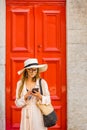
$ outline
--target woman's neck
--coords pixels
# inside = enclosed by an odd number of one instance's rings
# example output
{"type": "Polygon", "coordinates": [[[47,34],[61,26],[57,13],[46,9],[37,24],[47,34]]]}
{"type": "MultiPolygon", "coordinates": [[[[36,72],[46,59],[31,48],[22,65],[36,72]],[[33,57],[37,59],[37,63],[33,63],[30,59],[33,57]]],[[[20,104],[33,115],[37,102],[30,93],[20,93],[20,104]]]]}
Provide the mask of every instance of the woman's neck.
{"type": "Polygon", "coordinates": [[[30,92],[32,89],[33,87],[34,89],[36,82],[33,81],[32,78],[28,78],[26,81],[26,87],[30,92]]]}
{"type": "Polygon", "coordinates": [[[27,80],[27,81],[32,82],[33,81],[31,77],[30,76],[27,80]]]}

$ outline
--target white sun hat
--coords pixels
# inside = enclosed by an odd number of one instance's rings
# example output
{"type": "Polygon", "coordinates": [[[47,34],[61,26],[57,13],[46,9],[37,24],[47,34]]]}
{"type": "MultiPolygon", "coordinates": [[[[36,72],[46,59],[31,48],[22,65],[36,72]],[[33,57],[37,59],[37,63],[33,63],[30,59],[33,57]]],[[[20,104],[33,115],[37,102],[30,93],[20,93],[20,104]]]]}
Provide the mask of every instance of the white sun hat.
{"type": "Polygon", "coordinates": [[[39,68],[39,72],[43,72],[47,70],[48,66],[47,64],[38,64],[38,60],[35,58],[30,58],[24,61],[24,68],[18,71],[19,76],[21,74],[22,74],[25,69],[34,68],[39,68]]]}

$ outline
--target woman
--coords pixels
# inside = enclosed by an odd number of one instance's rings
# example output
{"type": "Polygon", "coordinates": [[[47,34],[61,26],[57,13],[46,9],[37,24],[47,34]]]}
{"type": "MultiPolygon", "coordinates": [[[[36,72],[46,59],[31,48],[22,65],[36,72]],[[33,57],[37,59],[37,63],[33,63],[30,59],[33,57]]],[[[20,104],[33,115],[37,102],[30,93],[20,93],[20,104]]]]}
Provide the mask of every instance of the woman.
{"type": "Polygon", "coordinates": [[[36,104],[37,100],[40,100],[42,104],[49,104],[51,100],[50,101],[50,96],[47,83],[44,79],[41,79],[41,82],[44,96],[40,94],[39,82],[40,76],[39,78],[39,73],[46,71],[48,67],[47,64],[45,64],[39,65],[37,59],[33,58],[29,58],[31,59],[27,59],[24,63],[24,68],[22,70],[18,71],[18,74],[22,74],[22,79],[17,82],[16,94],[16,98],[15,103],[17,107],[21,107],[22,108],[21,115],[21,119],[20,130],[46,130],[48,129],[44,126],[42,113],[41,112],[39,108],[38,108],[36,104]],[[37,92],[36,90],[32,91],[33,88],[38,88],[37,92]]]}

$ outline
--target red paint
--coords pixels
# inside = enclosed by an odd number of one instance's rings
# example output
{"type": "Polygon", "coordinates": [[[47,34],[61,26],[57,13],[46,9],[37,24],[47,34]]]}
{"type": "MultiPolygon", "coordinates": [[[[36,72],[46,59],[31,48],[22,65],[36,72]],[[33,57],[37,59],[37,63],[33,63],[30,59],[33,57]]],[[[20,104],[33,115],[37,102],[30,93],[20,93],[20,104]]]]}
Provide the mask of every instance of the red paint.
{"type": "MultiPolygon", "coordinates": [[[[49,87],[49,88],[51,95],[52,103],[54,106],[59,118],[57,125],[54,127],[48,129],[51,130],[66,130],[66,99],[66,33],[65,35],[66,30],[65,25],[66,27],[65,16],[66,18],[65,4],[64,2],[60,4],[59,2],[55,4],[56,3],[51,3],[50,5],[49,1],[47,4],[42,2],[42,4],[40,5],[36,3],[36,4],[33,3],[28,5],[20,4],[22,5],[13,4],[7,5],[6,12],[6,130],[16,130],[14,129],[19,130],[20,114],[20,109],[16,108],[15,103],[14,105],[15,97],[16,83],[19,78],[18,74],[17,76],[17,71],[21,69],[23,66],[23,61],[29,57],[37,57],[40,63],[47,63],[49,67],[47,72],[43,73],[42,76],[47,80],[49,87]]],[[[8,0],[11,1],[12,3],[12,0],[8,0]]]]}

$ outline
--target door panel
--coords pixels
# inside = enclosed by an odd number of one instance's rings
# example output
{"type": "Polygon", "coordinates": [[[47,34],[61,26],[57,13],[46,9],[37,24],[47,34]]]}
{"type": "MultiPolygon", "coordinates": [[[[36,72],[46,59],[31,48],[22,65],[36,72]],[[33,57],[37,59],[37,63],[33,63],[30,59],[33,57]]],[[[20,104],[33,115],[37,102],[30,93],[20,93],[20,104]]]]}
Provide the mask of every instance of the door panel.
{"type": "Polygon", "coordinates": [[[29,57],[34,57],[38,58],[39,62],[42,63],[47,63],[49,67],[47,72],[41,74],[43,78],[45,78],[46,79],[48,83],[52,101],[52,105],[53,104],[55,109],[58,116],[58,120],[57,125],[48,129],[49,130],[66,130],[66,70],[65,72],[66,64],[66,54],[65,33],[65,5],[46,4],[42,5],[34,4],[36,5],[24,6],[7,6],[7,12],[6,17],[7,15],[6,28],[6,58],[6,130],[19,130],[20,116],[20,109],[17,108],[14,103],[15,99],[15,97],[16,83],[19,78],[18,74],[17,76],[17,71],[21,69],[23,66],[23,61],[29,57]]]}
{"type": "Polygon", "coordinates": [[[52,102],[59,118],[56,126],[49,128],[49,130],[53,129],[54,130],[64,130],[66,129],[65,122],[66,124],[65,118],[66,120],[66,105],[65,98],[66,98],[64,94],[66,93],[65,82],[66,81],[64,76],[65,70],[65,25],[65,8],[64,6],[56,5],[41,5],[39,6],[35,6],[35,42],[37,45],[36,58],[37,56],[41,63],[47,63],[49,67],[48,66],[48,71],[44,73],[43,77],[48,81],[49,87],[49,88],[51,95],[52,102]]]}
{"type": "Polygon", "coordinates": [[[20,109],[17,108],[14,103],[15,99],[15,97],[16,83],[19,78],[18,74],[17,76],[17,71],[23,68],[23,63],[26,58],[30,57],[34,57],[35,53],[34,55],[34,19],[33,10],[34,12],[33,6],[7,6],[7,15],[6,13],[7,18],[6,25],[7,25],[6,32],[6,36],[7,40],[6,45],[6,107],[6,130],[19,130],[20,114],[20,109]]]}

